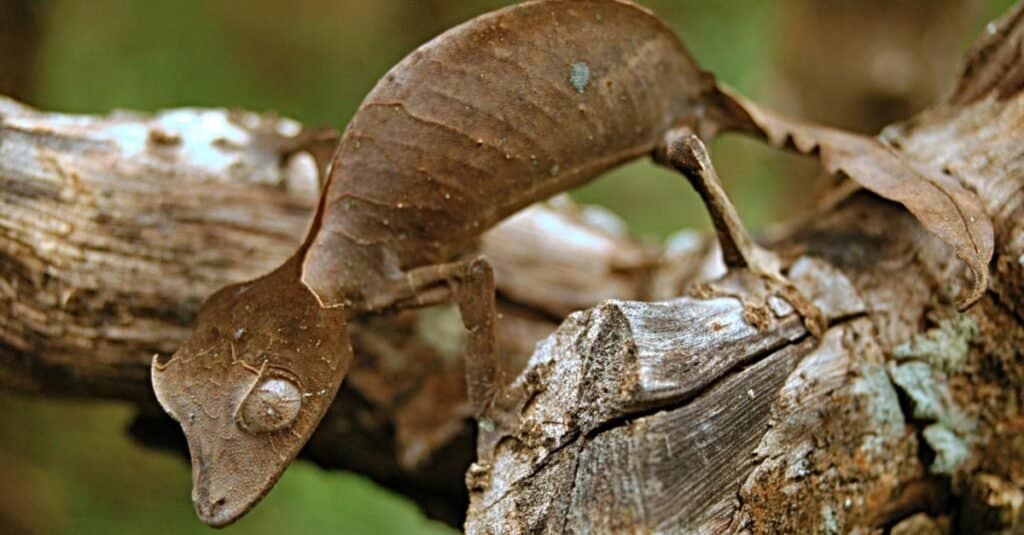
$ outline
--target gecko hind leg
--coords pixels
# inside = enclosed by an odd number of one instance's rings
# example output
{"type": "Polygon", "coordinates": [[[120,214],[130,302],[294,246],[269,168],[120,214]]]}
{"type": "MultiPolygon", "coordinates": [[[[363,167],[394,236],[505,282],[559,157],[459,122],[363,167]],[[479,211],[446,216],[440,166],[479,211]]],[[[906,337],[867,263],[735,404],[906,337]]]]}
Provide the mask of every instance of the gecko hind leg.
{"type": "Polygon", "coordinates": [[[806,327],[813,336],[820,338],[827,326],[827,319],[822,312],[797,289],[789,280],[782,276],[780,261],[775,254],[759,246],[751,237],[744,226],[734,206],[727,195],[712,164],[706,148],[700,138],[687,128],[679,128],[668,131],[662,145],[655,153],[655,160],[659,163],[675,169],[685,176],[700,196],[708,210],[720,244],[726,266],[730,269],[745,268],[777,284],[782,297],[789,301],[801,316],[806,327]]]}

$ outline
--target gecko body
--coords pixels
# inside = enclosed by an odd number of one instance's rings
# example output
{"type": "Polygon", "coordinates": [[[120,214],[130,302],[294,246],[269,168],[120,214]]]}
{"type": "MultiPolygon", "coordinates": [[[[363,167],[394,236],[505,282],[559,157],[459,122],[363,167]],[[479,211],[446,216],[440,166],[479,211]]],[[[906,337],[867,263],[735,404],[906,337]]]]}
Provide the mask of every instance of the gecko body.
{"type": "Polygon", "coordinates": [[[525,206],[586,183],[610,168],[656,151],[670,131],[681,129],[707,136],[722,126],[723,111],[714,81],[695,64],[672,31],[648,11],[629,2],[614,0],[540,0],[505,8],[457,26],[414,51],[388,72],[367,96],[341,138],[308,235],[296,253],[277,270],[261,278],[225,288],[209,298],[200,311],[192,337],[171,357],[154,357],[152,379],[160,404],[180,423],[187,438],[193,466],[193,501],[199,518],[215,527],[231,523],[263,497],[314,431],[334,397],[353,356],[345,326],[355,316],[455,300],[470,331],[469,396],[480,415],[485,409],[494,367],[485,359],[493,344],[493,281],[486,263],[467,255],[481,233],[525,206]]]}

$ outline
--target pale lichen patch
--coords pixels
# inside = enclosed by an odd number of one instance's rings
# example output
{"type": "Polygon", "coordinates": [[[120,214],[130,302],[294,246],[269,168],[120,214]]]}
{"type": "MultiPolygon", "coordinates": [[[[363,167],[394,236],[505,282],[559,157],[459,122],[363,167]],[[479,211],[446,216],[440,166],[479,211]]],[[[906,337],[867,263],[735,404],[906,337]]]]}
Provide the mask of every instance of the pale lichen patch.
{"type": "Polygon", "coordinates": [[[893,381],[906,395],[912,403],[913,416],[918,419],[935,421],[922,431],[923,438],[936,453],[936,457],[930,468],[931,472],[937,474],[951,474],[957,470],[969,456],[970,441],[975,425],[956,405],[943,375],[927,363],[919,360],[899,365],[890,365],[890,375],[893,381]]]}
{"type": "Polygon", "coordinates": [[[890,372],[893,382],[905,392],[913,404],[913,417],[921,419],[937,420],[947,411],[944,407],[950,403],[948,391],[937,383],[932,374],[932,368],[926,363],[917,361],[891,367],[890,372]]]}
{"type": "Polygon", "coordinates": [[[923,435],[926,441],[937,455],[929,468],[933,474],[952,474],[967,460],[970,450],[968,443],[956,433],[940,422],[927,426],[923,431],[923,435]]]}
{"type": "Polygon", "coordinates": [[[830,535],[836,535],[842,532],[842,522],[841,522],[832,506],[828,504],[823,504],[821,512],[821,519],[818,532],[830,535]]]}
{"type": "Polygon", "coordinates": [[[852,391],[855,395],[862,396],[866,402],[865,406],[867,414],[875,424],[875,433],[864,438],[863,449],[873,455],[882,455],[886,452],[885,444],[888,438],[894,437],[902,433],[905,422],[897,394],[883,366],[872,363],[864,363],[859,370],[860,376],[853,383],[852,391]]]}
{"type": "Polygon", "coordinates": [[[591,75],[590,66],[584,62],[576,62],[570,68],[569,81],[579,94],[583,94],[589,83],[591,75]]]}
{"type": "Polygon", "coordinates": [[[958,314],[957,316],[940,320],[936,327],[916,335],[910,340],[893,348],[893,355],[898,359],[904,360],[911,359],[919,359],[927,362],[939,369],[946,372],[955,372],[961,369],[966,362],[970,346],[979,332],[979,326],[976,319],[966,314],[958,314]]]}

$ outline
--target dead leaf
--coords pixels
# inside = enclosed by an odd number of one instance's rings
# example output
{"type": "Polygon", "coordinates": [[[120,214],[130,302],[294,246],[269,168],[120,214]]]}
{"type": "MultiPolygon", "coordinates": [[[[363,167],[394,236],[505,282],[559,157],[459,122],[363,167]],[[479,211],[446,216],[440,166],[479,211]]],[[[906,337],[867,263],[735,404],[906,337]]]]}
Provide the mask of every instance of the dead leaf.
{"type": "Polygon", "coordinates": [[[827,127],[804,123],[780,116],[723,89],[723,93],[735,102],[747,115],[747,120],[738,115],[730,128],[740,130],[757,129],[773,145],[794,150],[807,155],[817,155],[828,172],[841,173],[877,195],[901,204],[909,210],[924,227],[945,241],[968,266],[973,274],[972,289],[958,302],[959,308],[966,308],[978,300],[988,288],[989,270],[988,265],[994,252],[994,233],[992,223],[976,195],[962,186],[952,177],[917,160],[903,157],[899,151],[878,139],[827,127]]]}

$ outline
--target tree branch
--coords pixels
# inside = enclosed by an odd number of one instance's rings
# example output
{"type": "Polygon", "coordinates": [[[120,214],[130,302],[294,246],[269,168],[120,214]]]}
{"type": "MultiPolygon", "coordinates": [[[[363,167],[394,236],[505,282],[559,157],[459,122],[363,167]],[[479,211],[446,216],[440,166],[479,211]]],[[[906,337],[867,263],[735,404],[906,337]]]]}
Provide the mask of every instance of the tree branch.
{"type": "MultiPolygon", "coordinates": [[[[230,110],[173,109],[153,116],[120,112],[104,117],[42,113],[0,97],[0,386],[41,395],[95,397],[130,401],[142,407],[145,415],[133,428],[146,442],[182,448],[178,430],[157,407],[149,384],[149,364],[154,353],[171,353],[184,338],[203,298],[221,286],[261,275],[285,259],[300,240],[318,194],[318,150],[325,145],[322,133],[286,119],[230,110]]],[[[466,501],[462,473],[472,459],[472,430],[465,405],[461,359],[464,334],[457,313],[449,307],[370,319],[350,326],[358,358],[334,407],[304,454],[322,465],[359,471],[423,501],[429,512],[456,524],[462,521],[466,501]]],[[[576,207],[565,197],[547,205],[533,207],[488,233],[480,247],[494,264],[502,297],[499,346],[508,378],[518,372],[538,341],[552,331],[563,315],[613,296],[643,298],[651,293],[658,252],[624,238],[622,223],[595,208],[576,207]]],[[[675,272],[661,274],[658,286],[670,290],[695,275],[679,261],[675,272]]],[[[702,258],[713,252],[698,238],[684,257],[702,258]]]]}
{"type": "MultiPolygon", "coordinates": [[[[961,183],[980,198],[997,231],[990,293],[964,314],[953,303],[970,279],[956,256],[902,208],[862,191],[829,204],[772,245],[789,266],[785,274],[830,319],[829,329],[819,341],[808,335],[792,307],[756,277],[740,270],[725,275],[708,240],[695,238],[665,251],[651,250],[597,223],[588,208],[561,204],[534,207],[490,232],[479,245],[495,265],[501,299],[498,343],[507,378],[495,431],[479,436],[481,456],[473,466],[475,433],[464,398],[460,322],[450,307],[371,318],[351,327],[358,359],[337,400],[303,454],[322,465],[359,471],[419,501],[428,512],[455,524],[462,520],[469,491],[468,532],[651,530],[845,531],[955,523],[962,531],[1009,530],[1019,525],[1024,469],[1019,408],[1024,396],[1024,176],[1019,169],[1024,103],[1019,84],[1020,7],[978,45],[953,100],[881,136],[902,159],[961,183]]],[[[223,110],[173,110],[152,116],[118,113],[103,118],[46,114],[0,99],[0,385],[41,395],[115,398],[136,403],[144,413],[133,430],[150,444],[181,446],[177,432],[157,409],[149,389],[148,364],[153,352],[170,352],[182,340],[202,299],[221,285],[262,274],[285,258],[301,237],[320,183],[310,131],[287,119],[223,110]]]]}

